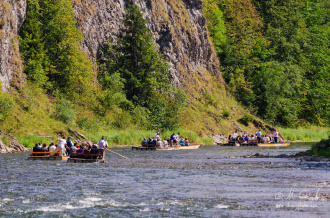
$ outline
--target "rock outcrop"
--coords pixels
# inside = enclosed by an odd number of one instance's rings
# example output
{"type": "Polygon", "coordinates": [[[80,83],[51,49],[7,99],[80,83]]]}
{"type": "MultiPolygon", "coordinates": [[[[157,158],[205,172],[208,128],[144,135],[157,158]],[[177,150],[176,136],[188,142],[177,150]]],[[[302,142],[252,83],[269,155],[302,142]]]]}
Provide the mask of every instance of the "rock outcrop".
{"type": "Polygon", "coordinates": [[[1,0],[0,5],[0,76],[1,86],[2,90],[9,91],[11,85],[14,87],[19,87],[24,78],[23,75],[23,66],[20,55],[19,51],[18,32],[24,21],[26,13],[26,0],[1,0]]]}
{"type": "MultiPolygon", "coordinates": [[[[160,50],[170,62],[171,68],[170,70],[175,84],[184,85],[184,81],[192,78],[194,73],[203,76],[203,73],[206,69],[214,74],[220,73],[216,55],[211,46],[207,33],[206,24],[206,20],[202,13],[202,0],[145,0],[141,1],[135,0],[134,2],[139,5],[145,16],[149,20],[148,25],[160,50]]],[[[98,1],[74,1],[74,9],[77,21],[77,26],[84,35],[84,40],[82,44],[83,49],[90,54],[91,61],[95,62],[99,55],[99,50],[102,45],[109,40],[114,40],[122,27],[121,19],[123,19],[125,11],[125,0],[100,0],[98,1]]]]}
{"type": "MultiPolygon", "coordinates": [[[[173,82],[180,85],[185,85],[185,82],[191,80],[196,77],[203,80],[203,74],[206,70],[214,74],[220,73],[218,60],[208,37],[206,25],[206,20],[202,12],[202,0],[105,0],[91,1],[93,0],[72,0],[78,27],[84,36],[82,47],[89,55],[94,64],[99,56],[99,50],[102,45],[109,40],[115,39],[122,25],[121,20],[124,16],[126,2],[131,1],[139,5],[145,16],[149,20],[148,25],[160,50],[170,62],[173,82]]],[[[9,91],[10,86],[19,87],[24,78],[22,73],[23,67],[19,51],[18,32],[25,19],[27,4],[27,0],[3,0],[0,4],[0,78],[3,90],[9,91]]]]}
{"type": "Polygon", "coordinates": [[[18,142],[18,141],[13,135],[5,133],[0,132],[0,149],[0,153],[11,153],[22,152],[29,151],[23,145],[18,142]],[[8,146],[4,144],[3,140],[1,138],[5,138],[8,143],[8,146]]]}

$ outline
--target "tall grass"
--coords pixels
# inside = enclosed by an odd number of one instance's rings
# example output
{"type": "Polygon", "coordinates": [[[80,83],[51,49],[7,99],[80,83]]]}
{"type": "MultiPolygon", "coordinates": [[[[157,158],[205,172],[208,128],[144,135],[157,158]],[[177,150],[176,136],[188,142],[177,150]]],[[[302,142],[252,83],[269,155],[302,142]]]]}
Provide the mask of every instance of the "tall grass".
{"type": "Polygon", "coordinates": [[[278,128],[278,130],[286,140],[294,141],[295,140],[310,141],[314,140],[318,140],[327,139],[328,137],[328,133],[330,130],[330,128],[320,127],[313,126],[311,127],[305,128],[301,127],[297,128],[278,128]]]}
{"type": "Polygon", "coordinates": [[[46,143],[48,145],[53,141],[55,141],[52,139],[56,139],[56,136],[53,136],[53,138],[47,138],[42,136],[34,135],[36,134],[32,134],[28,135],[18,136],[17,139],[23,146],[30,148],[34,147],[36,143],[41,142],[42,144],[46,143]]]}

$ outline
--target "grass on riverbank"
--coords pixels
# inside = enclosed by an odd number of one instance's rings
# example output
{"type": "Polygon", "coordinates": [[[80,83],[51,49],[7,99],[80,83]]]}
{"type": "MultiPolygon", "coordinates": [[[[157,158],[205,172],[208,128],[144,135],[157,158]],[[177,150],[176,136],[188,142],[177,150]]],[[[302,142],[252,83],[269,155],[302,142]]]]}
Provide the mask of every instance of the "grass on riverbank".
{"type": "Polygon", "coordinates": [[[323,127],[311,126],[312,127],[305,128],[301,127],[297,128],[278,128],[278,130],[286,140],[294,141],[297,140],[308,141],[312,141],[317,140],[317,141],[328,138],[328,133],[330,130],[330,128],[323,127]]]}
{"type": "Polygon", "coordinates": [[[329,137],[327,140],[322,140],[318,143],[312,146],[312,148],[309,153],[309,155],[313,155],[322,156],[330,158],[330,134],[329,137]]]}
{"type": "MultiPolygon", "coordinates": [[[[86,131],[80,132],[93,142],[98,142],[104,135],[110,146],[125,145],[138,145],[142,143],[143,138],[153,137],[155,135],[155,131],[141,130],[134,128],[130,128],[125,130],[112,129],[108,130],[102,130],[94,132],[86,131]]],[[[55,135],[50,138],[32,134],[29,135],[17,136],[18,141],[26,147],[30,148],[34,147],[35,143],[39,142],[49,144],[53,141],[57,141],[57,136],[55,135]]],[[[191,143],[198,143],[209,144],[215,141],[211,138],[205,137],[203,138],[199,137],[197,133],[180,128],[175,131],[175,133],[180,132],[180,136],[187,137],[191,143]]],[[[170,137],[173,131],[161,131],[161,138],[164,139],[164,137],[170,137]]]]}

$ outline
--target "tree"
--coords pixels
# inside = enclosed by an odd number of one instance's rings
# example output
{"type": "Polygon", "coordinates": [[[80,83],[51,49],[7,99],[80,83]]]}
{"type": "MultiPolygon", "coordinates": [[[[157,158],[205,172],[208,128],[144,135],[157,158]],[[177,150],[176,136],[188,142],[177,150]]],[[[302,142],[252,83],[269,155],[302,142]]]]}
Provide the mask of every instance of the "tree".
{"type": "Polygon", "coordinates": [[[80,50],[80,43],[82,40],[82,35],[75,25],[76,23],[71,0],[28,0],[28,6],[27,17],[23,25],[20,35],[21,48],[26,66],[25,71],[30,79],[36,83],[45,87],[50,94],[56,93],[58,91],[73,99],[81,102],[81,96],[84,95],[85,97],[93,95],[96,85],[96,76],[92,68],[91,63],[88,59],[86,53],[80,50]]]}
{"type": "Polygon", "coordinates": [[[38,0],[28,0],[27,4],[28,6],[26,17],[24,24],[20,30],[19,35],[20,45],[20,49],[22,53],[25,67],[24,71],[28,76],[29,79],[33,81],[36,85],[41,87],[45,87],[48,79],[47,74],[48,69],[49,71],[49,66],[45,52],[44,45],[44,37],[42,29],[42,12],[38,2],[38,0]]]}
{"type": "Polygon", "coordinates": [[[127,4],[125,17],[123,20],[124,27],[120,30],[120,34],[115,42],[110,42],[104,46],[103,51],[104,56],[100,62],[100,69],[99,80],[102,84],[104,89],[114,89],[114,85],[110,78],[113,78],[113,75],[119,75],[121,79],[116,80],[123,83],[123,89],[127,99],[132,102],[137,107],[144,107],[149,110],[144,114],[149,114],[151,120],[150,127],[155,127],[172,128],[175,124],[177,120],[172,120],[164,119],[167,114],[171,113],[173,118],[177,116],[180,105],[182,105],[182,99],[176,97],[177,89],[170,89],[169,70],[169,66],[165,59],[159,52],[153,40],[153,38],[147,26],[147,20],[144,19],[142,14],[137,6],[133,4],[127,4]]]}

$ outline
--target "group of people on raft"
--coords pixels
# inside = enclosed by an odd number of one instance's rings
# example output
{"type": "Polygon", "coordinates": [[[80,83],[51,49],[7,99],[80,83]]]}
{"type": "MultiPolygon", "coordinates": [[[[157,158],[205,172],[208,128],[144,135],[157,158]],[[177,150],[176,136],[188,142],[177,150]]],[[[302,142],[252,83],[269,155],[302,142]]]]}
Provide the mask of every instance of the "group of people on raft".
{"type": "Polygon", "coordinates": [[[179,131],[177,134],[173,133],[170,137],[165,137],[163,141],[160,136],[160,132],[157,132],[154,137],[149,137],[149,139],[144,138],[141,145],[144,147],[148,147],[165,148],[176,146],[189,146],[189,141],[188,137],[181,137],[179,131]]]}
{"type": "Polygon", "coordinates": [[[98,158],[102,158],[104,152],[108,146],[108,144],[103,135],[102,138],[98,143],[93,143],[93,145],[91,145],[87,143],[82,143],[82,145],[77,144],[79,143],[73,143],[70,136],[66,140],[65,137],[61,138],[58,138],[58,145],[53,142],[51,142],[48,147],[47,144],[42,144],[41,142],[37,143],[33,149],[33,151],[32,155],[38,156],[43,155],[47,155],[54,156],[56,155],[61,156],[65,156],[70,155],[70,157],[85,158],[91,157],[95,159],[98,158]],[[78,155],[80,154],[93,154],[91,155],[78,155]],[[39,152],[48,152],[45,154],[43,154],[39,152]]]}
{"type": "Polygon", "coordinates": [[[278,138],[279,134],[276,129],[271,133],[271,136],[265,135],[262,134],[260,130],[256,132],[256,134],[255,135],[251,134],[250,137],[245,131],[244,134],[238,134],[236,130],[233,135],[229,135],[228,140],[229,142],[240,143],[251,143],[249,144],[256,143],[278,143],[278,138]]]}

